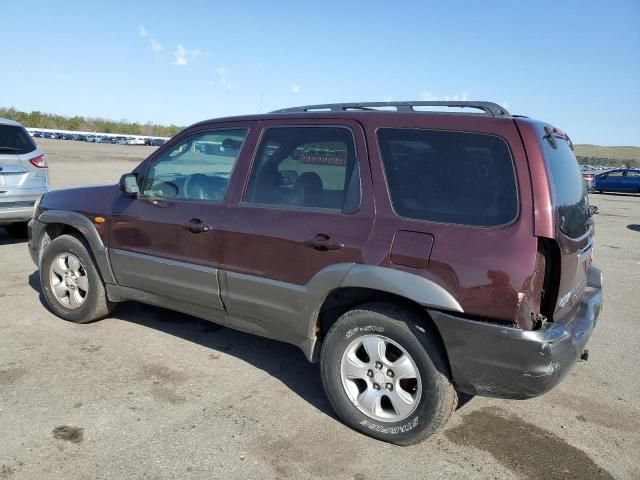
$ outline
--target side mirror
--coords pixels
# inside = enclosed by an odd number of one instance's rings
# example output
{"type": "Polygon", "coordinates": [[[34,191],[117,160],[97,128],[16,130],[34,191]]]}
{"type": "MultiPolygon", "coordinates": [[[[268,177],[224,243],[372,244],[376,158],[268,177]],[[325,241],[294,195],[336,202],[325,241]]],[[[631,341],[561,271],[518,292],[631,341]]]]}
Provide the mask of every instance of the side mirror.
{"type": "Polygon", "coordinates": [[[139,193],[139,187],[137,181],[137,174],[132,173],[128,173],[123,175],[120,179],[120,191],[126,196],[132,197],[136,197],[139,193]]]}

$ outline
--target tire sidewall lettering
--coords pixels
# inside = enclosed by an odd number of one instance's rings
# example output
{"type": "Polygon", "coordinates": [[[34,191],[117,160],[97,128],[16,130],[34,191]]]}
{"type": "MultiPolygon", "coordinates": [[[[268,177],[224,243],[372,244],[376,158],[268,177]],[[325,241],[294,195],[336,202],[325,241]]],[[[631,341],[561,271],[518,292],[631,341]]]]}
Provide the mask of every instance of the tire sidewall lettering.
{"type": "Polygon", "coordinates": [[[419,417],[417,416],[410,421],[401,425],[385,427],[368,419],[364,419],[359,422],[362,426],[374,431],[385,434],[391,434],[393,435],[406,433],[412,430],[418,426],[419,422],[419,417]]]}
{"type": "Polygon", "coordinates": [[[348,339],[352,338],[355,335],[361,333],[363,334],[368,333],[382,333],[386,330],[384,327],[376,325],[367,325],[365,326],[357,326],[349,330],[345,334],[345,338],[348,339]]]}

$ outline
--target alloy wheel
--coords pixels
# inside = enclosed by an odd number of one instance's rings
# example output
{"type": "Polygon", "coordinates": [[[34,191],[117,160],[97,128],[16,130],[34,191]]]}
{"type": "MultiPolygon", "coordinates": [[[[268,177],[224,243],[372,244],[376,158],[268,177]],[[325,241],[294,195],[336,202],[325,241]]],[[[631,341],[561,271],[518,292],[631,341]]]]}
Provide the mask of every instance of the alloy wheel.
{"type": "Polygon", "coordinates": [[[51,289],[57,301],[66,308],[75,309],[80,307],[86,299],[89,289],[89,282],[86,270],[76,255],[68,252],[63,252],[55,257],[50,267],[50,283],[51,289]]]}
{"type": "Polygon", "coordinates": [[[382,335],[364,335],[353,340],[346,349],[342,357],[340,369],[342,384],[352,404],[368,417],[385,422],[396,422],[404,420],[414,412],[419,404],[422,388],[420,375],[416,364],[407,351],[396,342],[382,335]]]}

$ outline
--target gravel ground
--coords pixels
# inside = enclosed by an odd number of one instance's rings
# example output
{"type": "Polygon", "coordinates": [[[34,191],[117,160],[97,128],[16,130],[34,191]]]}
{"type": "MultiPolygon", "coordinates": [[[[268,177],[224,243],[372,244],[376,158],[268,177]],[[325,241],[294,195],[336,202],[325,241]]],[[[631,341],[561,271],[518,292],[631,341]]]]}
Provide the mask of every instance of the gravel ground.
{"type": "MultiPolygon", "coordinates": [[[[507,401],[475,397],[462,403],[445,430],[421,445],[403,448],[378,442],[348,429],[337,420],[323,394],[317,365],[308,364],[299,350],[285,344],[236,332],[192,317],[131,302],[121,305],[110,318],[90,325],[77,325],[60,320],[43,307],[38,277],[23,241],[13,240],[0,231],[0,479],[191,478],[286,478],[301,479],[334,478],[356,479],[401,478],[582,479],[601,478],[640,479],[640,334],[640,196],[593,195],[592,202],[600,207],[594,263],[605,271],[606,305],[590,344],[591,359],[578,365],[563,384],[548,394],[529,401],[507,401]]],[[[113,181],[151,152],[153,148],[39,140],[40,147],[49,155],[53,187],[113,181]]]]}

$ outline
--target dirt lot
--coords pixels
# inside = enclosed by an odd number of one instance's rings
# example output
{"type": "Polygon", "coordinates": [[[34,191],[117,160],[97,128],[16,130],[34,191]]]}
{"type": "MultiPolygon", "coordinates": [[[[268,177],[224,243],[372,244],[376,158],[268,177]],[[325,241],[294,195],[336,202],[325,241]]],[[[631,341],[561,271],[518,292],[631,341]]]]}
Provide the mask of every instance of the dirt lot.
{"type": "MultiPolygon", "coordinates": [[[[55,318],[42,304],[38,277],[24,243],[0,234],[0,479],[189,478],[343,478],[347,479],[492,478],[556,479],[640,478],[640,243],[640,196],[594,195],[591,202],[599,206],[595,263],[606,272],[606,306],[590,345],[590,361],[579,364],[562,385],[545,396],[522,402],[475,398],[460,406],[445,431],[419,446],[401,448],[378,442],[346,428],[336,418],[322,392],[318,367],[307,363],[301,352],[292,346],[232,331],[188,316],[134,303],[122,304],[109,319],[89,325],[77,325],[55,318]]],[[[39,145],[49,155],[53,187],[114,181],[153,149],[143,147],[96,145],[40,139],[39,145]]]]}

